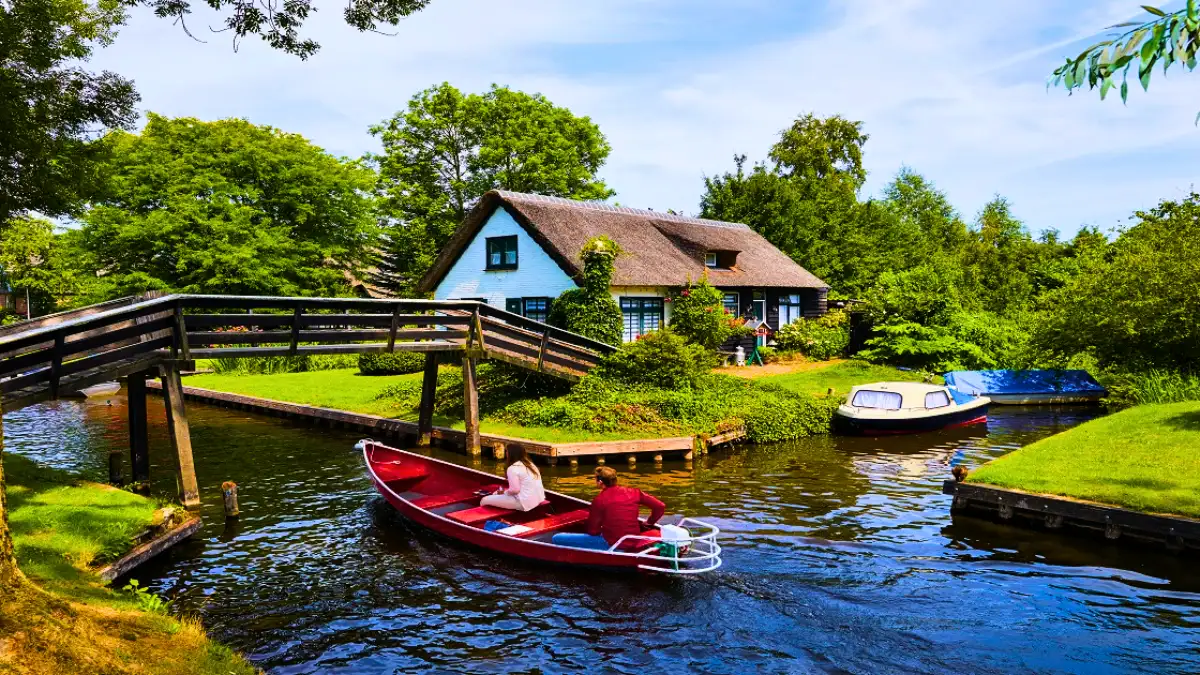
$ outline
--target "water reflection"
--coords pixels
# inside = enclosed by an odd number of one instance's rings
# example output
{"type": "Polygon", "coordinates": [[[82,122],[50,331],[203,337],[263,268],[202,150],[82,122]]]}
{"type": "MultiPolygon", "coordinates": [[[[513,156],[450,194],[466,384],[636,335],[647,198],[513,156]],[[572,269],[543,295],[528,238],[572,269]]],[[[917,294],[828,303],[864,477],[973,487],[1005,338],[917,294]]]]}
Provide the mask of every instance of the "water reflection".
{"type": "MultiPolygon", "coordinates": [[[[1088,418],[1086,408],[998,409],[987,427],[887,439],[822,437],[789,444],[741,448],[696,459],[620,469],[627,482],[656,493],[675,511],[706,517],[726,531],[726,568],[703,580],[621,577],[532,565],[477,552],[408,525],[372,493],[349,433],[302,427],[234,411],[193,405],[190,414],[206,523],[203,534],[138,574],[155,590],[176,598],[179,609],[200,614],[216,636],[244,651],[260,666],[277,673],[358,672],[707,672],[1194,672],[1200,669],[1200,576],[1182,558],[965,519],[951,520],[940,484],[954,464],[974,465],[1088,418]],[[243,518],[226,526],[217,495],[222,480],[238,481],[243,518]]],[[[6,416],[6,449],[104,479],[108,448],[125,444],[125,409],[119,397],[110,405],[61,401],[6,416]]],[[[153,489],[167,494],[174,490],[160,402],[151,401],[153,489]]],[[[589,466],[544,468],[551,488],[588,497],[594,490],[589,466]]],[[[480,467],[499,473],[498,463],[484,459],[480,467]]]]}

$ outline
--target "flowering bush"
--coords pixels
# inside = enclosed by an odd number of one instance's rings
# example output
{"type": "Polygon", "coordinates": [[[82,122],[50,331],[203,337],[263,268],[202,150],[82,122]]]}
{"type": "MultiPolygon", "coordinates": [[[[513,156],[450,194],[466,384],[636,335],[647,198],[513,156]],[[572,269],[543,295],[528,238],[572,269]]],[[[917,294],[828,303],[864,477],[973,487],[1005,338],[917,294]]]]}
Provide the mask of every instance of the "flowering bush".
{"type": "Polygon", "coordinates": [[[724,309],[722,301],[723,293],[712,286],[705,275],[699,282],[690,282],[665,300],[672,305],[670,325],[672,329],[691,343],[713,350],[732,337],[749,334],[749,329],[745,327],[745,320],[734,316],[724,309]]]}
{"type": "Polygon", "coordinates": [[[849,344],[849,335],[848,318],[843,310],[833,310],[816,319],[800,319],[782,327],[775,333],[774,338],[777,348],[781,350],[798,352],[811,359],[820,360],[828,360],[842,355],[849,344]]]}

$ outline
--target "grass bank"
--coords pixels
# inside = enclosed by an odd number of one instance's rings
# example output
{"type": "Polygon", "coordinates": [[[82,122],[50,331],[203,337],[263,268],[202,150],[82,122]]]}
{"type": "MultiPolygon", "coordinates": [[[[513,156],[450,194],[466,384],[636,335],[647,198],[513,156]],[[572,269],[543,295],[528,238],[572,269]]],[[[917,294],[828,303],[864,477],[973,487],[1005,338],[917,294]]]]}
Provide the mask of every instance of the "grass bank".
{"type": "Polygon", "coordinates": [[[1200,518],[1200,401],[1139,406],[1082,425],[1034,443],[986,464],[970,474],[967,481],[1038,493],[1059,495],[1108,504],[1145,512],[1172,514],[1200,518]]]}
{"type": "Polygon", "coordinates": [[[8,497],[9,517],[18,565],[30,582],[0,597],[0,672],[53,673],[241,674],[257,672],[232,651],[209,640],[197,620],[170,616],[161,601],[153,596],[115,591],[105,586],[94,571],[96,564],[117,558],[130,548],[132,536],[154,522],[158,505],[150,499],[108,486],[79,480],[77,476],[40,466],[20,456],[6,454],[3,458],[8,497]]]}
{"type": "MultiPolygon", "coordinates": [[[[733,423],[746,422],[759,428],[761,440],[782,440],[794,428],[796,436],[825,432],[834,403],[822,397],[831,386],[838,400],[855,384],[884,380],[920,380],[922,374],[854,361],[787,364],[783,367],[719,369],[708,384],[693,393],[648,387],[578,387],[573,391],[519,371],[480,373],[482,414],[481,427],[485,433],[534,439],[547,442],[570,442],[659,437],[715,432],[733,423]]],[[[421,375],[363,376],[351,369],[264,375],[201,375],[187,378],[186,385],[239,394],[415,421],[420,394],[421,375]]],[[[452,366],[441,366],[435,420],[437,425],[461,428],[461,370],[452,366]]]]}

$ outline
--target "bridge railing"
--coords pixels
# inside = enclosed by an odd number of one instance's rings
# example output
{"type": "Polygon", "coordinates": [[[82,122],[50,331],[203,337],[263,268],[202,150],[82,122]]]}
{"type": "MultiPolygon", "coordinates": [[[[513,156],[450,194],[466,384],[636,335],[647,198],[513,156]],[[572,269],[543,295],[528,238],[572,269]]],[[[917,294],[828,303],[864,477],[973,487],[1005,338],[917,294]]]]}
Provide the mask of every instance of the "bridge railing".
{"type": "Polygon", "coordinates": [[[170,295],[0,336],[0,391],[6,411],[157,365],[162,359],[233,358],[410,351],[475,351],[531,369],[569,378],[581,377],[614,347],[474,301],[452,301],[190,295],[170,295]]]}

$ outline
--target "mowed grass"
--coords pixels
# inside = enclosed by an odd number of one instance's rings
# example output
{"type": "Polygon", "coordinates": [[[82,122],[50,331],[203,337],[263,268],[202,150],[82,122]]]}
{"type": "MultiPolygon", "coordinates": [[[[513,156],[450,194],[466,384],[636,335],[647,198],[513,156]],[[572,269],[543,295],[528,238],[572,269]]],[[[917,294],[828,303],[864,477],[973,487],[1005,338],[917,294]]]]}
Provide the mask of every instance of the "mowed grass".
{"type": "MultiPolygon", "coordinates": [[[[823,367],[811,367],[815,364],[805,364],[794,372],[775,375],[767,375],[756,378],[759,382],[775,384],[796,392],[814,395],[824,395],[832,387],[835,396],[845,396],[853,386],[874,382],[889,381],[922,381],[925,374],[918,371],[905,371],[889,366],[873,364],[858,360],[833,361],[823,367]]],[[[938,375],[933,381],[940,384],[944,381],[938,375]]],[[[756,368],[752,365],[748,370],[756,368]]]]}
{"type": "MultiPolygon", "coordinates": [[[[297,373],[264,375],[224,375],[210,374],[187,377],[184,385],[275,400],[303,404],[412,421],[417,420],[417,410],[412,406],[401,406],[392,398],[378,398],[380,392],[392,385],[403,383],[418,387],[422,377],[420,373],[391,376],[361,376],[355,368],[297,373]]],[[[556,428],[518,425],[485,418],[481,419],[481,431],[485,433],[556,443],[621,440],[632,438],[628,432],[597,433],[556,428]]],[[[459,429],[465,428],[461,416],[451,417],[435,415],[434,425],[459,429]]],[[[652,433],[638,432],[637,437],[654,437],[652,433]]],[[[443,370],[454,367],[442,365],[443,370]]]]}
{"type": "Polygon", "coordinates": [[[1108,504],[1145,512],[1172,514],[1200,518],[1200,402],[1192,402],[1138,406],[1085,424],[1034,443],[988,463],[971,473],[967,481],[1038,493],[1059,495],[1108,504]]]}
{"type": "Polygon", "coordinates": [[[126,553],[132,546],[131,537],[154,521],[158,504],[150,499],[106,485],[83,481],[71,474],[41,466],[25,458],[7,452],[3,457],[9,519],[17,563],[28,580],[0,594],[0,637],[4,638],[0,656],[0,672],[33,673],[61,673],[244,674],[258,672],[242,658],[227,648],[209,640],[197,620],[143,610],[132,595],[106,587],[94,571],[95,565],[126,553]]]}

